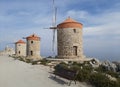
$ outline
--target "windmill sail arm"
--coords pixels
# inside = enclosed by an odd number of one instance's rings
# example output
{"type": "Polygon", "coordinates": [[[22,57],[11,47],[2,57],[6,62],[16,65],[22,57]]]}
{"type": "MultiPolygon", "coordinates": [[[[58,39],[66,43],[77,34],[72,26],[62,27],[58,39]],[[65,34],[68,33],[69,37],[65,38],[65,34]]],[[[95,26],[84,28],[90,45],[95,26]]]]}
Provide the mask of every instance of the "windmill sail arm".
{"type": "Polygon", "coordinates": [[[57,27],[53,26],[55,27],[50,27],[50,29],[57,29],[57,27]]]}

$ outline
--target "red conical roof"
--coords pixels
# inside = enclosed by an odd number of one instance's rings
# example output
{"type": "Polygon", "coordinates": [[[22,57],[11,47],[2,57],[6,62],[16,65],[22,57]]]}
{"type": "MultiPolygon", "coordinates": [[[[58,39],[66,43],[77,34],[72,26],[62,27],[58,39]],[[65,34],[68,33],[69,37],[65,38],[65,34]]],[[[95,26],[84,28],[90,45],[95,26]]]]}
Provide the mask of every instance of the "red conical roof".
{"type": "Polygon", "coordinates": [[[83,25],[80,23],[76,21],[69,17],[66,19],[66,20],[56,26],[60,29],[65,28],[81,28],[82,30],[83,25]]]}
{"type": "Polygon", "coordinates": [[[72,19],[73,18],[68,17],[65,21],[61,22],[63,23],[74,22],[78,22],[72,19]]]}
{"type": "Polygon", "coordinates": [[[40,37],[36,36],[38,35],[33,34],[29,36],[28,35],[27,40],[35,40],[39,41],[40,39],[40,37]]]}
{"type": "Polygon", "coordinates": [[[26,43],[22,40],[18,40],[15,44],[19,44],[17,43],[21,44],[25,44],[26,43]]]}

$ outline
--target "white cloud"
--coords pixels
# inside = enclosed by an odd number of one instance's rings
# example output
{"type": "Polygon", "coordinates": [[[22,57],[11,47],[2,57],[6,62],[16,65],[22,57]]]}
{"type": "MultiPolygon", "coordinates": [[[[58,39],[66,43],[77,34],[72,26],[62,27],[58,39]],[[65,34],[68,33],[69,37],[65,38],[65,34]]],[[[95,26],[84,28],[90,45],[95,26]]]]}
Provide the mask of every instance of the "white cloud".
{"type": "Polygon", "coordinates": [[[88,14],[88,12],[86,11],[77,11],[71,10],[67,12],[67,16],[77,17],[76,16],[79,18],[86,19],[86,18],[88,14]]]}
{"type": "Polygon", "coordinates": [[[76,19],[78,19],[79,22],[81,19],[84,20],[85,23],[82,25],[86,25],[83,27],[84,33],[84,35],[89,35],[94,36],[92,35],[97,36],[101,36],[105,37],[109,35],[115,36],[119,37],[120,33],[120,23],[119,25],[120,15],[119,17],[120,13],[120,12],[113,12],[115,11],[111,12],[105,12],[97,15],[96,13],[96,15],[92,15],[90,14],[86,11],[77,11],[71,10],[67,12],[67,15],[71,16],[76,19]]]}

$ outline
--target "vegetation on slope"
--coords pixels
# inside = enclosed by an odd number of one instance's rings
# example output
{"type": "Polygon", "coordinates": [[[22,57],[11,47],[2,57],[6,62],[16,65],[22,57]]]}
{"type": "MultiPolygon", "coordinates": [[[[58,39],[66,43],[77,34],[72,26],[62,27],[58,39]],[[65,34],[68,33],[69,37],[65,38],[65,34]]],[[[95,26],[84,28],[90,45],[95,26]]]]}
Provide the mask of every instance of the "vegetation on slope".
{"type": "Polygon", "coordinates": [[[55,70],[59,68],[59,67],[70,70],[79,70],[79,72],[77,76],[77,80],[81,82],[86,82],[91,84],[95,86],[96,87],[120,87],[120,81],[119,74],[115,72],[105,70],[102,66],[100,66],[97,68],[93,68],[88,62],[84,63],[80,64],[82,63],[75,63],[77,62],[72,63],[68,63],[68,64],[62,62],[62,63],[59,64],[55,66],[55,70]],[[112,80],[107,76],[109,75],[114,78],[117,80],[112,80]]]}

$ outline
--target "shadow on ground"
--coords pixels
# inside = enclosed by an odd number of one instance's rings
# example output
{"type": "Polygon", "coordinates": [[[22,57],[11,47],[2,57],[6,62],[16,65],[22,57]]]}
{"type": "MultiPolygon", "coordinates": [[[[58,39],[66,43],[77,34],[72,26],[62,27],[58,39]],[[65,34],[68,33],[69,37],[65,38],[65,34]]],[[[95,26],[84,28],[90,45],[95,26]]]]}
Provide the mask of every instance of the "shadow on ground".
{"type": "Polygon", "coordinates": [[[62,77],[56,77],[52,75],[51,75],[47,78],[49,78],[55,81],[59,84],[64,85],[68,85],[67,79],[65,82],[65,79],[60,78],[62,77]]]}

